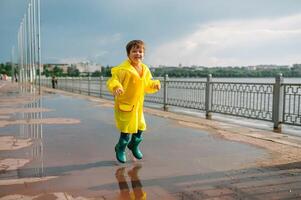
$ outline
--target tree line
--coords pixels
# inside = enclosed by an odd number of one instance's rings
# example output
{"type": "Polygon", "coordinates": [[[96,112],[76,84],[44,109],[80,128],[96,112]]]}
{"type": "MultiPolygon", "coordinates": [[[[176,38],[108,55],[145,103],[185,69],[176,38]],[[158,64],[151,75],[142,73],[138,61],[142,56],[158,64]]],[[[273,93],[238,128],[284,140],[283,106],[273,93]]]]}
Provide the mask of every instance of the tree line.
{"type": "Polygon", "coordinates": [[[9,76],[13,75],[12,74],[12,67],[10,63],[0,63],[0,74],[5,74],[9,76]]]}
{"type": "MultiPolygon", "coordinates": [[[[207,77],[208,74],[212,74],[213,77],[275,77],[277,74],[282,73],[284,77],[301,77],[301,64],[295,64],[291,67],[282,67],[276,66],[272,68],[264,69],[266,68],[257,68],[252,70],[248,68],[244,67],[211,67],[213,68],[205,67],[201,68],[185,67],[163,67],[151,68],[152,73],[154,77],[163,77],[166,73],[170,77],[207,77]]],[[[111,70],[112,66],[102,66],[101,70],[97,70],[93,72],[85,73],[80,73],[76,67],[71,65],[71,66],[67,68],[67,72],[63,72],[63,69],[57,66],[56,66],[50,71],[46,66],[41,74],[47,77],[55,76],[58,77],[75,77],[84,76],[101,77],[99,76],[110,77],[111,75],[111,70]]],[[[6,74],[10,77],[12,74],[12,68],[11,63],[0,63],[0,74],[6,74]]],[[[15,70],[16,73],[19,70],[15,70]]],[[[37,72],[38,75],[38,69],[37,72]]]]}
{"type": "Polygon", "coordinates": [[[153,75],[158,77],[163,76],[167,73],[169,77],[207,77],[208,74],[212,74],[213,77],[274,77],[281,72],[284,77],[301,77],[301,64],[294,64],[291,68],[287,67],[278,67],[270,68],[266,69],[262,68],[253,69],[253,70],[243,67],[218,67],[206,68],[199,69],[187,67],[181,68],[174,67],[156,68],[152,69],[153,75]]]}
{"type": "MultiPolygon", "coordinates": [[[[207,77],[208,74],[212,74],[213,77],[274,77],[281,72],[284,77],[301,77],[301,64],[295,64],[291,67],[278,67],[266,69],[262,68],[258,68],[253,70],[243,67],[211,67],[213,68],[205,67],[200,69],[189,67],[185,67],[181,68],[177,67],[165,67],[151,68],[152,73],[154,77],[163,77],[166,73],[170,77],[178,77],[176,78],[185,77],[207,77]]],[[[101,75],[105,77],[111,77],[111,67],[103,67],[101,71],[101,75]]]]}

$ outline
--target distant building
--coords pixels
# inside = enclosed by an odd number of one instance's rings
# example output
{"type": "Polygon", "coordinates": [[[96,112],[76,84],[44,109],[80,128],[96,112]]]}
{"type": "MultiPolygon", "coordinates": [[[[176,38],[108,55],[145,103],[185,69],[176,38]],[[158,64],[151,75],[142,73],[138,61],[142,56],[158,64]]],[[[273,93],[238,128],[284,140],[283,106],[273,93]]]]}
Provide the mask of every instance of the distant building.
{"type": "Polygon", "coordinates": [[[194,65],[192,66],[191,67],[191,68],[197,71],[201,71],[205,69],[205,67],[203,66],[198,66],[194,65]]]}
{"type": "Polygon", "coordinates": [[[73,67],[77,69],[78,69],[81,74],[87,74],[89,72],[93,72],[97,70],[101,72],[101,65],[99,64],[87,62],[79,62],[81,63],[67,64],[61,64],[53,63],[45,64],[43,65],[43,69],[45,69],[51,72],[56,67],[61,68],[63,71],[63,73],[67,73],[69,67],[73,67]]]}
{"type": "Polygon", "coordinates": [[[86,62],[82,62],[74,64],[72,65],[76,66],[76,67],[79,71],[81,73],[85,73],[89,72],[100,71],[101,73],[101,69],[102,65],[94,63],[92,63],[88,61],[86,62]]]}
{"type": "Polygon", "coordinates": [[[287,65],[259,65],[255,66],[256,68],[256,70],[269,70],[276,69],[285,68],[289,68],[289,66],[287,65]]]}
{"type": "Polygon", "coordinates": [[[258,68],[255,66],[249,66],[247,67],[246,68],[246,69],[251,70],[256,70],[258,68]]]}
{"type": "Polygon", "coordinates": [[[63,73],[67,73],[67,70],[70,65],[68,64],[57,64],[51,63],[53,64],[45,64],[43,65],[43,69],[50,71],[53,71],[54,68],[57,67],[62,69],[63,71],[63,73]]]}

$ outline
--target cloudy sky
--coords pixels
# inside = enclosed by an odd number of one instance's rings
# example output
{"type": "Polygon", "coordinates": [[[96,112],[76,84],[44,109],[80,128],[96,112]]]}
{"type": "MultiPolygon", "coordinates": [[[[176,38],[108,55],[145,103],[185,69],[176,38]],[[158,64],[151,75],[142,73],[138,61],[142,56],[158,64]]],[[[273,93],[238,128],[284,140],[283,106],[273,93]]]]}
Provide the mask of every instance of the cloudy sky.
{"type": "MultiPolygon", "coordinates": [[[[72,63],[87,60],[105,65],[116,65],[126,58],[125,46],[128,41],[134,39],[143,39],[147,45],[145,62],[151,66],[166,65],[178,66],[181,62],[182,65],[223,66],[235,66],[265,64],[288,64],[301,63],[301,0],[180,0],[41,0],[41,21],[42,59],[43,63],[72,63]]],[[[0,0],[0,62],[10,61],[12,46],[17,45],[17,33],[29,0],[0,0]]]]}

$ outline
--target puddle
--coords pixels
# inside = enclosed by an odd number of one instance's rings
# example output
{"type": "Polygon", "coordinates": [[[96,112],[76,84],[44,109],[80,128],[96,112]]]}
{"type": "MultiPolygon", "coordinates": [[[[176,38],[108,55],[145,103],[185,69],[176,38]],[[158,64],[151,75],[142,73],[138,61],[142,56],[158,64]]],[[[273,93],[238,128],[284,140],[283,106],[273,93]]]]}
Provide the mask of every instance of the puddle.
{"type": "MultiPolygon", "coordinates": [[[[149,130],[144,134],[144,140],[141,146],[145,158],[141,161],[135,160],[127,151],[128,163],[121,165],[115,160],[114,146],[120,136],[116,129],[112,108],[105,106],[95,106],[95,102],[56,94],[48,94],[42,98],[42,106],[53,111],[42,113],[41,118],[74,118],[79,119],[81,123],[68,125],[62,124],[13,125],[14,130],[18,129],[19,136],[33,138],[33,145],[4,154],[12,156],[22,155],[26,159],[30,160],[29,163],[17,170],[12,170],[7,175],[0,174],[0,179],[6,178],[26,178],[59,176],[57,178],[37,183],[29,183],[25,185],[2,187],[2,194],[13,194],[18,192],[22,194],[25,190],[34,195],[49,191],[76,191],[76,193],[94,197],[101,194],[114,198],[119,195],[147,195],[151,197],[157,192],[162,196],[169,196],[166,190],[176,190],[175,182],[188,181],[198,177],[203,173],[210,173],[238,169],[247,164],[253,164],[258,158],[262,158],[267,155],[265,151],[249,145],[224,140],[213,137],[209,134],[198,129],[181,126],[175,121],[151,115],[145,115],[149,130]]],[[[4,128],[0,128],[1,133],[4,128]]]]}

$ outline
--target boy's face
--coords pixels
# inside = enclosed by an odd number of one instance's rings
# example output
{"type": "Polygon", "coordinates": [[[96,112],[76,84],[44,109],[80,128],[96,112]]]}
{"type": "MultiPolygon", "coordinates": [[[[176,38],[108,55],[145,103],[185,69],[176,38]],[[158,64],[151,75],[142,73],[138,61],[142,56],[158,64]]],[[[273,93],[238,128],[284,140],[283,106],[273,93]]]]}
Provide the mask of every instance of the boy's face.
{"type": "Polygon", "coordinates": [[[144,57],[144,51],[143,47],[137,46],[133,47],[130,51],[130,52],[128,56],[130,60],[133,64],[137,64],[141,63],[144,57]]]}

